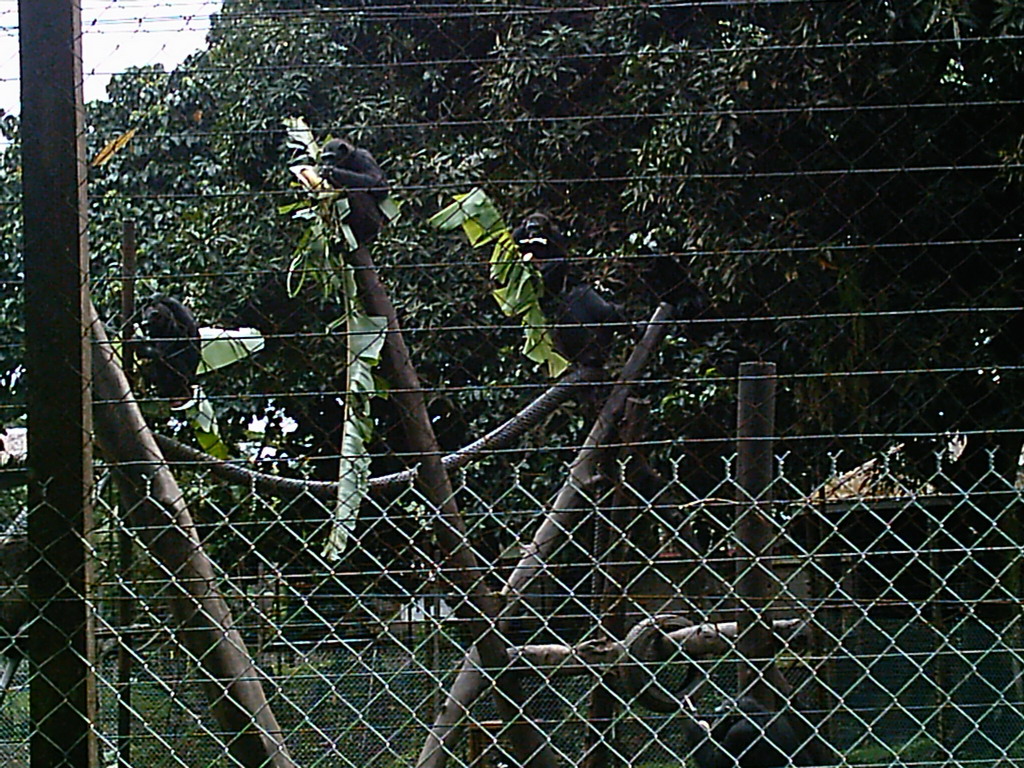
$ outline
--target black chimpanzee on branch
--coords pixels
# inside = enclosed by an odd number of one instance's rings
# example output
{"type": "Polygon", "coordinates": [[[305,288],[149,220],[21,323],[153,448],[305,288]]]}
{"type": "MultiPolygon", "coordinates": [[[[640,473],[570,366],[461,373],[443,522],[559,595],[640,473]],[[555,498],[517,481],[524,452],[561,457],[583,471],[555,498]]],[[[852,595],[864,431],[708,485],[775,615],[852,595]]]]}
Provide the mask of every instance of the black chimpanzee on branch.
{"type": "Polygon", "coordinates": [[[384,223],[384,216],[379,205],[389,194],[388,182],[376,161],[368,151],[357,147],[343,139],[332,139],[325,144],[320,157],[320,174],[336,189],[348,191],[350,213],[346,221],[359,244],[366,244],[374,239],[384,223]]]}
{"type": "Polygon", "coordinates": [[[573,268],[568,254],[565,240],[557,226],[545,213],[533,213],[522,220],[512,233],[524,259],[536,264],[543,278],[544,292],[540,302],[542,309],[552,325],[552,337],[556,351],[568,360],[591,367],[602,367],[609,354],[615,333],[615,324],[623,322],[623,317],[619,308],[605,299],[591,284],[584,281],[573,268]]]}
{"type": "Polygon", "coordinates": [[[157,297],[145,306],[142,313],[142,326],[147,338],[138,348],[139,356],[150,361],[143,369],[143,378],[155,391],[158,396],[169,400],[171,407],[179,407],[191,400],[201,355],[200,336],[197,324],[190,310],[178,300],[170,297],[157,297]]]}

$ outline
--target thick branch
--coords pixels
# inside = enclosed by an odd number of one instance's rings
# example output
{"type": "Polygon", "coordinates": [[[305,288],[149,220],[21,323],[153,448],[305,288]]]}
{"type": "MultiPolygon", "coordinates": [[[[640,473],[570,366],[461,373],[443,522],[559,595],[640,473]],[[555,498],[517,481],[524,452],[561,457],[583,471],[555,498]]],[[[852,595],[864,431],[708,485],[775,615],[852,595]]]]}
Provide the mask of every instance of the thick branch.
{"type": "MultiPolygon", "coordinates": [[[[630,355],[591,430],[571,466],[569,477],[558,494],[551,510],[542,522],[502,591],[511,597],[506,613],[510,613],[518,603],[524,589],[540,570],[547,559],[561,544],[580,513],[583,501],[581,491],[593,476],[601,445],[607,441],[624,406],[627,395],[668,329],[671,318],[671,306],[662,303],[651,318],[640,341],[630,355]]],[[[474,702],[484,690],[485,682],[478,668],[468,658],[460,670],[433,725],[419,757],[416,768],[443,768],[449,753],[460,735],[458,725],[474,702]]]]}
{"type": "Polygon", "coordinates": [[[263,692],[259,671],[248,654],[223,597],[217,592],[213,565],[201,546],[181,492],[169,470],[138,407],[94,309],[90,309],[92,330],[96,343],[93,356],[94,420],[97,440],[112,467],[128,513],[128,522],[162,569],[167,580],[170,608],[176,619],[180,640],[199,664],[207,697],[221,729],[228,735],[228,747],[233,758],[246,767],[295,768],[284,745],[281,730],[263,692]]]}
{"type": "Polygon", "coordinates": [[[508,665],[507,654],[494,620],[499,602],[476,575],[480,573],[478,561],[469,543],[464,522],[460,514],[432,427],[420,383],[402,334],[396,312],[366,248],[360,247],[350,254],[350,261],[356,268],[356,277],[364,307],[369,314],[387,317],[388,331],[382,355],[384,372],[393,387],[392,394],[409,446],[419,457],[416,485],[433,507],[435,536],[446,557],[445,577],[466,597],[458,605],[457,612],[467,618],[482,664],[495,675],[495,701],[502,720],[510,724],[511,737],[519,763],[528,768],[550,768],[555,765],[554,754],[543,735],[524,717],[523,696],[516,677],[501,673],[508,665]]]}
{"type": "Polygon", "coordinates": [[[664,303],[659,306],[649,322],[641,339],[632,352],[620,372],[617,380],[575,459],[570,466],[569,477],[557,495],[550,512],[541,524],[502,591],[519,599],[522,591],[542,568],[544,562],[563,542],[566,532],[571,529],[584,501],[582,493],[594,476],[601,447],[613,433],[615,425],[623,410],[628,394],[667,331],[671,320],[671,307],[664,303]]]}
{"type": "MultiPolygon", "coordinates": [[[[447,472],[457,470],[490,453],[508,448],[518,439],[575,394],[580,387],[599,379],[604,373],[599,369],[582,367],[572,370],[511,418],[482,437],[442,458],[442,463],[447,472]]],[[[216,460],[208,454],[163,435],[155,435],[160,448],[170,460],[185,462],[210,471],[214,475],[231,484],[251,487],[261,494],[287,499],[304,494],[308,494],[325,502],[333,502],[337,493],[337,483],[332,481],[314,481],[283,477],[253,470],[239,464],[216,460]]],[[[370,493],[379,494],[409,483],[415,479],[418,469],[414,467],[403,471],[369,479],[370,493]]]]}
{"type": "MultiPolygon", "coordinates": [[[[605,639],[584,642],[574,646],[555,644],[540,644],[507,648],[509,664],[519,674],[551,678],[589,675],[599,677],[619,668],[628,675],[629,657],[623,642],[605,639]]],[[[738,633],[737,621],[714,624],[703,624],[676,630],[665,635],[671,643],[655,645],[654,661],[668,661],[676,657],[677,649],[687,658],[693,660],[725,655],[733,646],[738,633]]],[[[470,706],[483,692],[483,678],[479,671],[479,658],[473,650],[466,658],[448,695],[445,711],[455,713],[461,706],[461,717],[468,715],[470,706]]],[[[801,619],[785,619],[773,621],[773,631],[787,643],[807,631],[807,623],[801,619]]],[[[435,723],[432,737],[448,748],[453,740],[447,737],[448,733],[455,730],[459,719],[451,718],[440,724],[435,723]]]]}
{"type": "MultiPolygon", "coordinates": [[[[575,646],[556,644],[529,645],[509,648],[509,657],[516,670],[551,677],[563,677],[585,675],[601,675],[627,658],[623,642],[608,640],[582,642],[575,646]]],[[[715,624],[702,624],[676,630],[665,635],[670,642],[661,656],[653,661],[669,661],[679,652],[688,660],[724,656],[733,646],[738,634],[738,622],[722,622],[715,624]]],[[[803,619],[783,619],[772,621],[772,629],[775,635],[791,639],[806,630],[807,624],[803,619]]]]}

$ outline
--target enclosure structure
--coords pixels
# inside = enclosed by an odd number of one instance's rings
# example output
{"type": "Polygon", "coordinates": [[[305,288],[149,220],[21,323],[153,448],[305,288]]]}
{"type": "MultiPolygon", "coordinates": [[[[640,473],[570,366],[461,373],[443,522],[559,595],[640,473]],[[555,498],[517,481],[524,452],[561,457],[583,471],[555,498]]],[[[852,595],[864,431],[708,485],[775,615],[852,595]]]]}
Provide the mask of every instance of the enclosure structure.
{"type": "MultiPolygon", "coordinates": [[[[141,66],[110,71],[109,99],[81,103],[82,52],[108,37],[146,41],[155,17],[126,33],[113,5],[94,7],[21,3],[22,97],[19,114],[3,114],[0,325],[0,630],[4,632],[0,749],[9,764],[480,766],[718,765],[702,722],[751,721],[798,765],[1012,765],[1024,757],[1024,640],[1021,633],[1021,363],[1022,357],[1020,12],[1012,2],[771,3],[459,4],[228,1],[217,5],[203,49],[173,67],[141,66]]],[[[780,764],[756,735],[750,749],[749,761],[780,764]]],[[[192,15],[161,15],[186,34],[192,15]]]]}

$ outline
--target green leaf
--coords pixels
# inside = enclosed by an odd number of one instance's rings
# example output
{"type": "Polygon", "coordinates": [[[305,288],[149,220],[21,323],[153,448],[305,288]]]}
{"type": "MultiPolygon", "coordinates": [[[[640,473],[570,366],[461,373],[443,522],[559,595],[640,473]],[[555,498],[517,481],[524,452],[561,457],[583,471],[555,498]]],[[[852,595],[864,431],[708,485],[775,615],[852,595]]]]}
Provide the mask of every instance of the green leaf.
{"type": "Polygon", "coordinates": [[[386,336],[387,326],[387,318],[382,316],[357,315],[352,317],[349,325],[350,341],[354,356],[371,366],[379,362],[380,356],[386,336]]]}
{"type": "Polygon", "coordinates": [[[348,217],[351,212],[351,204],[347,195],[339,195],[333,202],[333,215],[339,220],[343,220],[348,217]]]}
{"type": "Polygon", "coordinates": [[[290,263],[287,271],[286,280],[286,289],[289,296],[293,298],[298,295],[300,291],[305,278],[305,270],[302,269],[302,263],[304,259],[304,253],[297,249],[290,263]]]}
{"type": "Polygon", "coordinates": [[[389,196],[380,202],[379,205],[380,210],[387,219],[390,224],[397,220],[400,214],[399,204],[397,202],[393,197],[389,196]]]}
{"type": "Polygon", "coordinates": [[[468,195],[463,194],[454,196],[454,202],[439,211],[429,218],[427,222],[429,226],[445,231],[451,231],[461,226],[467,217],[466,212],[462,206],[460,201],[468,195]]]}
{"type": "Polygon", "coordinates": [[[496,300],[502,313],[509,317],[516,315],[514,299],[510,295],[509,287],[500,287],[493,290],[492,294],[496,300]]]}
{"type": "Polygon", "coordinates": [[[540,306],[543,284],[539,272],[534,265],[524,261],[519,249],[498,211],[482,189],[475,188],[468,193],[454,196],[454,201],[429,219],[430,224],[443,230],[449,230],[461,225],[471,245],[477,247],[493,242],[494,246],[490,258],[490,273],[498,286],[492,293],[502,312],[509,317],[521,317],[525,336],[523,352],[531,361],[547,365],[550,376],[560,375],[568,366],[568,362],[554,350],[551,336],[547,329],[548,325],[540,306]]]}
{"type": "MultiPolygon", "coordinates": [[[[379,316],[369,316],[353,311],[355,302],[351,302],[346,324],[347,352],[346,387],[339,473],[338,493],[332,515],[332,526],[323,553],[325,559],[334,560],[340,558],[354,529],[362,501],[369,491],[370,460],[367,445],[372,438],[374,424],[371,415],[370,400],[376,391],[377,381],[372,369],[378,362],[386,336],[387,318],[379,316]]],[[[354,277],[351,282],[354,289],[354,277]]]]}
{"type": "Polygon", "coordinates": [[[344,422],[340,459],[342,466],[339,473],[338,494],[332,514],[332,527],[323,551],[324,559],[337,560],[343,554],[356,523],[362,501],[369,483],[370,459],[366,450],[365,429],[361,416],[353,411],[349,411],[344,422]]]}
{"type": "Polygon", "coordinates": [[[216,415],[212,404],[201,387],[196,386],[194,392],[194,396],[185,412],[195,428],[211,434],[220,434],[216,419],[216,415]]]}
{"type": "MultiPolygon", "coordinates": [[[[346,221],[351,213],[351,203],[347,195],[338,195],[333,201],[332,209],[322,217],[328,229],[333,229],[336,239],[340,239],[349,251],[357,249],[359,244],[351,228],[346,221]],[[334,222],[332,226],[329,222],[334,222]]],[[[340,263],[334,266],[339,269],[344,268],[344,264],[340,263]]]]}
{"type": "Polygon", "coordinates": [[[444,208],[429,219],[428,224],[444,231],[450,231],[461,225],[471,245],[477,247],[493,239],[506,229],[499,213],[484,191],[479,188],[475,188],[468,193],[454,196],[454,202],[444,208]]]}
{"type": "Polygon", "coordinates": [[[465,214],[467,220],[472,220],[479,229],[487,233],[494,233],[506,229],[503,221],[498,211],[482,188],[474,188],[458,202],[465,214]]]}
{"type": "Polygon", "coordinates": [[[549,377],[556,378],[569,368],[570,364],[568,360],[552,349],[550,354],[547,358],[548,370],[549,377]]]}
{"type": "Polygon", "coordinates": [[[182,409],[191,426],[199,444],[203,451],[216,458],[223,460],[227,459],[231,453],[221,439],[215,411],[213,405],[200,386],[195,386],[192,400],[182,409]]]}
{"type": "Polygon", "coordinates": [[[266,341],[258,330],[250,328],[227,329],[208,327],[199,328],[201,343],[201,359],[197,371],[200,375],[231,364],[247,357],[263,349],[266,341]]]}
{"type": "Polygon", "coordinates": [[[349,225],[343,220],[339,222],[339,229],[346,246],[347,246],[349,250],[356,250],[359,246],[358,240],[349,225]]]}
{"type": "Polygon", "coordinates": [[[525,266],[518,247],[515,243],[510,232],[506,231],[497,237],[490,261],[492,279],[504,284],[508,282],[510,271],[516,265],[525,266]]]}
{"type": "Polygon", "coordinates": [[[314,161],[319,161],[320,149],[310,128],[303,117],[289,117],[282,121],[287,131],[286,146],[299,151],[314,161]]]}
{"type": "Polygon", "coordinates": [[[218,434],[205,432],[195,427],[194,432],[203,451],[216,458],[222,460],[226,460],[231,456],[228,448],[223,442],[218,434]]]}
{"type": "Polygon", "coordinates": [[[285,215],[296,211],[300,209],[308,209],[312,204],[308,199],[279,206],[277,210],[279,214],[285,215]]]}

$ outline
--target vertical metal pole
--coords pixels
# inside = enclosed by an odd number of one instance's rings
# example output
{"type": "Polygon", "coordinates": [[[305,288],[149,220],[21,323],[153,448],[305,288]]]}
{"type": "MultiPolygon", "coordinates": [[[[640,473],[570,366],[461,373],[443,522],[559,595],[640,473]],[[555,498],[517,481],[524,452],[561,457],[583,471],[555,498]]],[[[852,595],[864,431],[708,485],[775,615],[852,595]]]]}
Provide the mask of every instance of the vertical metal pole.
{"type": "MultiPolygon", "coordinates": [[[[117,682],[118,716],[117,747],[119,764],[124,768],[131,768],[131,731],[132,719],[131,710],[132,640],[130,628],[134,620],[134,597],[130,588],[125,585],[120,591],[118,606],[118,624],[120,631],[117,660],[117,682]]],[[[136,226],[133,220],[123,222],[122,245],[122,288],[121,293],[122,337],[122,356],[125,375],[131,383],[134,377],[134,348],[130,342],[135,334],[135,283],[137,267],[136,226]]],[[[128,525],[129,512],[125,499],[119,499],[118,553],[118,572],[122,580],[130,579],[133,563],[133,544],[128,525]]]]}
{"type": "Polygon", "coordinates": [[[26,365],[28,380],[29,467],[29,544],[34,558],[29,574],[30,597],[40,613],[30,628],[31,683],[30,688],[30,751],[32,767],[87,766],[96,764],[93,642],[89,601],[90,573],[85,539],[92,526],[91,389],[89,340],[86,323],[88,264],[85,231],[86,202],[81,62],[81,20],[78,0],[20,0],[21,116],[25,276],[26,365]]]}
{"type": "Polygon", "coordinates": [[[775,367],[774,363],[748,362],[740,364],[739,379],[737,434],[737,483],[739,490],[736,532],[739,549],[737,568],[736,593],[739,606],[738,620],[739,684],[740,691],[771,707],[779,705],[777,686],[766,682],[772,678],[774,648],[771,630],[762,613],[775,592],[774,576],[769,563],[772,535],[768,514],[771,506],[771,485],[774,470],[773,447],[775,412],[775,367]]]}

